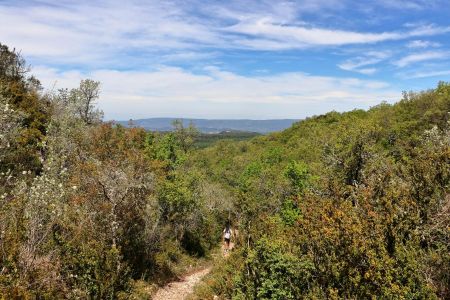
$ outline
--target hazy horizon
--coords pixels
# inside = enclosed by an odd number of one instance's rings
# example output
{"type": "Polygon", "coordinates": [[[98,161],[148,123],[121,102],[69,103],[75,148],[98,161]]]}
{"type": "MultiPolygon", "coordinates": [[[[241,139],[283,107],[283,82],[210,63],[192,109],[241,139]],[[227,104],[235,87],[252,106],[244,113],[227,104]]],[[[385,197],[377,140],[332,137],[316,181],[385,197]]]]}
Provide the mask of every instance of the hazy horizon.
{"type": "Polygon", "coordinates": [[[260,121],[265,121],[286,120],[290,120],[294,121],[302,119],[290,118],[283,118],[263,119],[259,119],[239,118],[225,118],[227,119],[219,118],[214,119],[212,118],[200,118],[180,117],[150,117],[148,118],[143,118],[135,119],[131,118],[127,120],[120,120],[112,119],[109,121],[128,121],[130,120],[135,121],[151,119],[166,119],[187,120],[206,120],[210,121],[231,120],[241,120],[260,121]]]}

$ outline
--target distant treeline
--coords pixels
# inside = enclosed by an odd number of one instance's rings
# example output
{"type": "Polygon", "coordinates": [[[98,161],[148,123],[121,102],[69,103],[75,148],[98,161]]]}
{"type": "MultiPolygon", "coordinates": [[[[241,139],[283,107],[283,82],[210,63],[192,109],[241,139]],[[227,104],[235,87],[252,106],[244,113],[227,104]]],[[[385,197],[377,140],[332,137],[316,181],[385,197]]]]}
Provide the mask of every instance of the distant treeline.
{"type": "Polygon", "coordinates": [[[148,130],[159,131],[169,131],[173,130],[172,124],[174,121],[178,121],[182,122],[183,126],[187,127],[191,124],[197,128],[201,133],[218,133],[226,131],[233,131],[254,132],[263,134],[283,130],[291,126],[298,120],[290,119],[259,120],[239,119],[222,119],[224,120],[216,119],[191,119],[179,118],[181,119],[173,118],[149,118],[147,119],[143,119],[115,122],[124,126],[133,126],[142,127],[148,130]]]}

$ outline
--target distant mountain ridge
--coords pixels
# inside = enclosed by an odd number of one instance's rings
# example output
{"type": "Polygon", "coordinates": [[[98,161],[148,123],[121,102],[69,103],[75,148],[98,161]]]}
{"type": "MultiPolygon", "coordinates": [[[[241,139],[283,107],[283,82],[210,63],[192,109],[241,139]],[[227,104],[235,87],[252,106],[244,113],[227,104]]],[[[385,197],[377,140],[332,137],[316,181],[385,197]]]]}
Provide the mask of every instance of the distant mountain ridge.
{"type": "Polygon", "coordinates": [[[240,131],[261,133],[263,134],[283,130],[292,126],[292,124],[300,120],[297,119],[278,119],[262,120],[240,119],[202,119],[180,118],[148,118],[146,119],[140,119],[127,121],[116,121],[116,123],[125,126],[129,126],[130,122],[132,122],[133,126],[142,127],[148,130],[159,131],[169,131],[173,129],[172,124],[173,120],[182,120],[184,125],[187,126],[192,122],[202,133],[216,133],[226,131],[240,131]]]}

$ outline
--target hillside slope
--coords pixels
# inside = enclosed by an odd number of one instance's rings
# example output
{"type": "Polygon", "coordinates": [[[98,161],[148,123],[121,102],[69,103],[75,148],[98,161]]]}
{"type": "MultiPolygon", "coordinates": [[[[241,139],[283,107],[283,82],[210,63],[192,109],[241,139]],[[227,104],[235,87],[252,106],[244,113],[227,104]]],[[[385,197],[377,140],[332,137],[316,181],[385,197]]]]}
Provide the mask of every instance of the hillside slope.
{"type": "Polygon", "coordinates": [[[405,94],[404,99],[395,105],[381,104],[367,111],[357,110],[345,113],[333,112],[301,121],[285,131],[239,143],[219,142],[216,146],[202,150],[192,162],[212,180],[221,184],[234,195],[233,221],[240,230],[239,248],[227,265],[216,269],[208,282],[210,286],[197,292],[203,298],[219,291],[226,297],[269,299],[333,298],[364,299],[373,297],[384,298],[432,299],[438,297],[444,299],[449,297],[450,275],[450,222],[450,137],[449,132],[450,86],[442,82],[435,90],[405,94]]]}

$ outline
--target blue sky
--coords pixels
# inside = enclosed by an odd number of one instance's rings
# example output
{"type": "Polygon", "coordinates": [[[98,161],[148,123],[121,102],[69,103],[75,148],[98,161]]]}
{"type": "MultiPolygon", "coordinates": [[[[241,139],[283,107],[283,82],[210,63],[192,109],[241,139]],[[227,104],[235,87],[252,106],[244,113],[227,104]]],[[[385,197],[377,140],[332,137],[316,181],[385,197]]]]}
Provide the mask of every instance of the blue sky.
{"type": "Polygon", "coordinates": [[[194,0],[152,1],[131,0],[127,1],[104,0],[96,1],[50,1],[0,0],[0,41],[21,51],[47,89],[76,86],[81,78],[92,78],[102,82],[102,95],[98,105],[104,110],[106,119],[122,119],[152,117],[246,118],[259,119],[282,118],[301,118],[334,110],[342,111],[373,106],[383,101],[393,102],[399,100],[403,90],[419,90],[433,88],[437,81],[450,81],[450,10],[448,0],[371,0],[361,1],[339,0],[259,1],[198,1],[194,0]]]}

